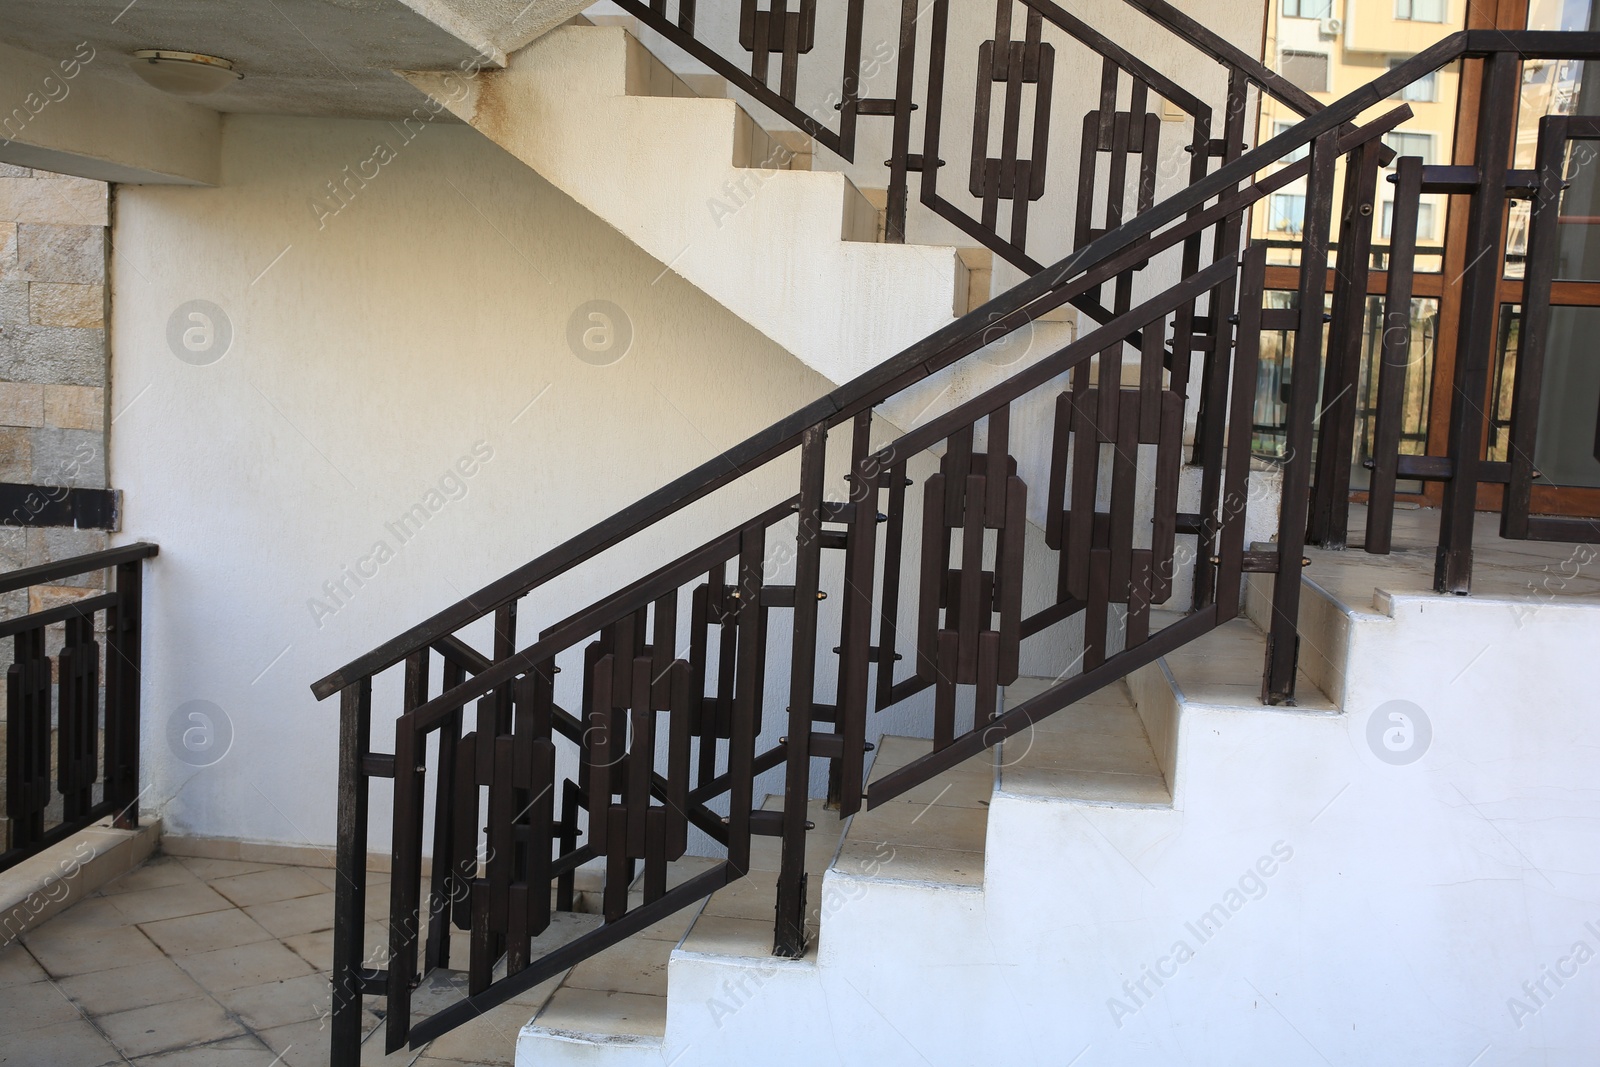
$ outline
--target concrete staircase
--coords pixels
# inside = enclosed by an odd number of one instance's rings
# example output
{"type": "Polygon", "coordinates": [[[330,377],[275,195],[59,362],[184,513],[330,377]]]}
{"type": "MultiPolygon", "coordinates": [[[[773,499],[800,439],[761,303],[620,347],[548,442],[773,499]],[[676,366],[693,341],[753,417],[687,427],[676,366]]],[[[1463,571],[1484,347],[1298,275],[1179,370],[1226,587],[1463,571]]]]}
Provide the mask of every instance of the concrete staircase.
{"type": "Polygon", "coordinates": [[[772,138],[733,100],[699,97],[622,26],[571,24],[552,31],[509,57],[507,66],[465,79],[451,74],[407,73],[409,80],[654,256],[834,383],[843,383],[988,299],[985,257],[948,246],[881,244],[878,208],[843,174],[793,168],[807,165],[806,146],[772,138]]]}
{"type": "MultiPolygon", "coordinates": [[[[1557,570],[1570,547],[1504,543],[1481,531],[1480,595],[1464,600],[1427,593],[1428,523],[1419,522],[1415,545],[1388,559],[1313,550],[1299,706],[1268,709],[1257,700],[1265,637],[1249,619],[1237,620],[900,799],[840,824],[819,807],[808,858],[816,942],[801,961],[770,956],[775,839],[758,839],[753,874],[710,898],[681,939],[619,945],[605,962],[616,988],[578,967],[519,1035],[518,1064],[928,1063],[1376,1064],[1586,1062],[1600,990],[1593,982],[1537,980],[1600,931],[1600,850],[1572,854],[1573,834],[1600,841],[1600,803],[1592,784],[1600,721],[1584,656],[1600,639],[1600,581],[1572,579],[1532,611],[1525,588],[1557,570]]],[[[874,779],[928,750],[925,740],[886,737],[875,758],[874,779]]],[[[1270,610],[1270,577],[1254,576],[1248,596],[1252,616],[1270,610]]],[[[1024,677],[1004,694],[1011,705],[1052,683],[1024,677]]]]}

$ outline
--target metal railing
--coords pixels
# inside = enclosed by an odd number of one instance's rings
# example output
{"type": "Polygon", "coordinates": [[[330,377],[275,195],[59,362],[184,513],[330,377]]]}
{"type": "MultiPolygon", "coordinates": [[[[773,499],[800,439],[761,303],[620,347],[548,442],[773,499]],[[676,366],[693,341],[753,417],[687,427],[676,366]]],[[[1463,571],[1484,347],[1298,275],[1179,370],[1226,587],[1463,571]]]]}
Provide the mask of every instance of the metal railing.
{"type": "MultiPolygon", "coordinates": [[[[1268,704],[1294,700],[1301,567],[1308,534],[1332,544],[1344,527],[1356,404],[1340,399],[1362,341],[1374,186],[1387,154],[1381,138],[1411,115],[1404,103],[1360,127],[1352,124],[1410,83],[1464,57],[1477,58],[1486,110],[1474,175],[1437,173],[1402,159],[1388,301],[1408,310],[1416,193],[1433,182],[1474,183],[1470,289],[1499,270],[1498,198],[1527,181],[1505,171],[1518,54],[1600,57],[1600,34],[1458,33],[1252,151],[1242,151],[1242,121],[1230,124],[1221,167],[1118,225],[1089,229],[1079,250],[895,357],[313,685],[315,695],[342,698],[332,1047],[336,1064],[358,1062],[363,996],[387,997],[386,1046],[419,1045],[749,873],[753,838],[780,839],[774,952],[805,952],[807,795],[813,760],[828,760],[831,800],[840,817],[885,802],[1237,616],[1245,573],[1276,574],[1261,695],[1268,704]],[[518,631],[530,593],[769,463],[799,460],[795,494],[532,636],[518,631]],[[874,444],[874,411],[1067,303],[1098,308],[1101,326],[923,424],[874,444]],[[1266,245],[1240,247],[1249,211],[1272,193],[1304,178],[1308,193],[1296,308],[1265,308],[1266,245]],[[1281,481],[1250,479],[1251,436],[1262,335],[1294,333],[1281,481]],[[394,790],[386,967],[369,966],[363,941],[370,792],[386,778],[394,790]],[[933,753],[866,783],[870,716],[921,694],[933,753]],[[573,871],[593,861],[604,866],[603,925],[539,957],[530,948],[557,910],[573,906],[573,871]],[[451,966],[453,930],[466,936],[467,997],[415,1021],[410,993],[429,969],[451,966]],[[1065,654],[1054,687],[1001,713],[996,698],[1045,632],[1065,654]],[[1134,305],[1131,279],[1163,254],[1179,259],[1178,280],[1134,305]],[[393,754],[371,748],[374,694],[398,691],[393,754]],[[697,833],[724,858],[681,882],[672,865],[697,833]],[[1338,216],[1348,265],[1334,283],[1323,379],[1328,250],[1338,216]],[[1246,521],[1257,508],[1276,518],[1277,545],[1263,552],[1245,543],[1246,521]],[[758,809],[757,777],[782,767],[781,809],[758,809]],[[850,491],[835,499],[824,490],[830,454],[843,460],[850,491]],[[493,649],[480,653],[467,642],[466,628],[492,618],[493,649]],[[782,711],[769,705],[768,669],[788,671],[782,711]],[[1018,427],[1051,426],[1049,447],[1024,448],[1018,427]],[[769,664],[775,630],[787,637],[788,663],[769,664]],[[763,721],[784,724],[778,744],[762,748],[763,721]],[[1123,387],[1123,363],[1136,357],[1138,385],[1123,387]],[[404,663],[399,686],[374,681],[404,663]],[[1197,419],[1189,451],[1186,411],[1197,419]]],[[[1493,471],[1456,457],[1441,531],[1441,587],[1470,565],[1470,524],[1460,527],[1460,506],[1493,471]]],[[[1397,452],[1393,367],[1407,337],[1387,343],[1377,406],[1374,495],[1391,476],[1419,476],[1397,452]]],[[[1487,342],[1463,325],[1457,389],[1474,387],[1487,342]]],[[[1536,298],[1548,216],[1535,207],[1529,293],[1536,298]]],[[[1179,29],[1187,23],[1154,2],[1135,4],[1179,29]]],[[[1260,74],[1233,70],[1230,101],[1260,74]]],[[[1462,420],[1459,456],[1480,454],[1462,420]]],[[[1537,346],[1537,307],[1523,344],[1537,346]]]]}
{"type": "Polygon", "coordinates": [[[0,594],[24,591],[102,572],[114,573],[114,583],[103,592],[89,592],[0,622],[0,640],[11,638],[14,650],[6,672],[5,769],[5,813],[8,834],[0,857],[2,871],[110,815],[122,829],[138,825],[142,565],[159,551],[155,544],[138,543],[0,575],[0,594]]]}

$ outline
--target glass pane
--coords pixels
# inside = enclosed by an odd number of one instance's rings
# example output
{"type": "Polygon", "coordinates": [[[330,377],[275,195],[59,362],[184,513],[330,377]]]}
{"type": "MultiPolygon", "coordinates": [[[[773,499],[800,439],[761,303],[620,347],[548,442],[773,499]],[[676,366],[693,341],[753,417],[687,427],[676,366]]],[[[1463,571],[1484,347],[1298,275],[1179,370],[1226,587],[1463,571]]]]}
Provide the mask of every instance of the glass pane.
{"type": "MultiPolygon", "coordinates": [[[[1600,307],[1557,307],[1552,310],[1549,341],[1545,355],[1541,400],[1533,461],[1542,485],[1600,488],[1600,374],[1600,359],[1596,359],[1591,340],[1600,329],[1600,307]]],[[[1507,305],[1502,308],[1498,358],[1493,381],[1487,458],[1496,462],[1509,459],[1509,423],[1520,336],[1521,308],[1507,305]]]]}
{"type": "MultiPolygon", "coordinates": [[[[1536,162],[1539,119],[1547,115],[1600,114],[1600,78],[1586,78],[1584,61],[1535,59],[1524,62],[1516,147],[1516,167],[1530,170],[1536,162]]],[[[1600,167],[1596,167],[1596,144],[1578,141],[1568,147],[1566,177],[1570,184],[1562,198],[1561,213],[1562,222],[1557,277],[1568,280],[1600,280],[1600,199],[1600,167]]],[[[1531,0],[1528,27],[1535,30],[1583,31],[1600,29],[1600,7],[1591,0],[1531,0]]],[[[1529,206],[1525,201],[1513,204],[1508,223],[1506,275],[1518,279],[1524,274],[1529,206]]]]}
{"type": "Polygon", "coordinates": [[[1600,487],[1600,461],[1597,457],[1597,417],[1600,413],[1600,362],[1594,350],[1594,338],[1600,335],[1600,308],[1580,307],[1553,308],[1548,348],[1545,354],[1541,398],[1534,463],[1546,485],[1600,487]]]}

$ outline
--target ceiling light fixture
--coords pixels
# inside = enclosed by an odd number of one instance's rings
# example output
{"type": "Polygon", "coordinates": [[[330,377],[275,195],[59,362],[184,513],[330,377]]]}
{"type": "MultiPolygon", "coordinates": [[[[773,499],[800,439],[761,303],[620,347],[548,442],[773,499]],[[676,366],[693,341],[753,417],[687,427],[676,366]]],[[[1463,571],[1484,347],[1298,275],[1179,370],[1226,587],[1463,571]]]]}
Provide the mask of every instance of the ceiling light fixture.
{"type": "Polygon", "coordinates": [[[145,82],[162,91],[181,96],[200,96],[212,93],[242,78],[242,74],[234,70],[231,61],[213,56],[191,52],[159,49],[144,49],[133,52],[133,69],[145,82]]]}

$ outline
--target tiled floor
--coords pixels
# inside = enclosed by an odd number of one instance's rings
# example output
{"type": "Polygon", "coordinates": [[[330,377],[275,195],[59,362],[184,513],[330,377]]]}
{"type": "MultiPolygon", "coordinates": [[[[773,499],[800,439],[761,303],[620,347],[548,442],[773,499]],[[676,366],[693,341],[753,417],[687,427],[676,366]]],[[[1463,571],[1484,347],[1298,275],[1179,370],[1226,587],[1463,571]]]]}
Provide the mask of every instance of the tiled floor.
{"type": "MultiPolygon", "coordinates": [[[[174,1067],[295,1067],[328,1063],[333,870],[183,857],[158,856],[0,950],[0,1063],[9,1067],[95,1067],[106,1064],[170,1065],[174,1067]]],[[[451,1064],[510,1064],[517,1033],[556,986],[551,981],[417,1051],[383,1057],[379,1031],[363,1047],[363,1063],[444,1067],[451,1064]]],[[[386,876],[370,875],[368,916],[378,915],[386,903],[386,876]]],[[[455,999],[456,991],[426,983],[416,997],[425,1010],[431,997],[455,999]]],[[[368,923],[368,946],[382,943],[381,926],[368,923]]],[[[369,1011],[371,1027],[381,1020],[369,1011]]]]}

